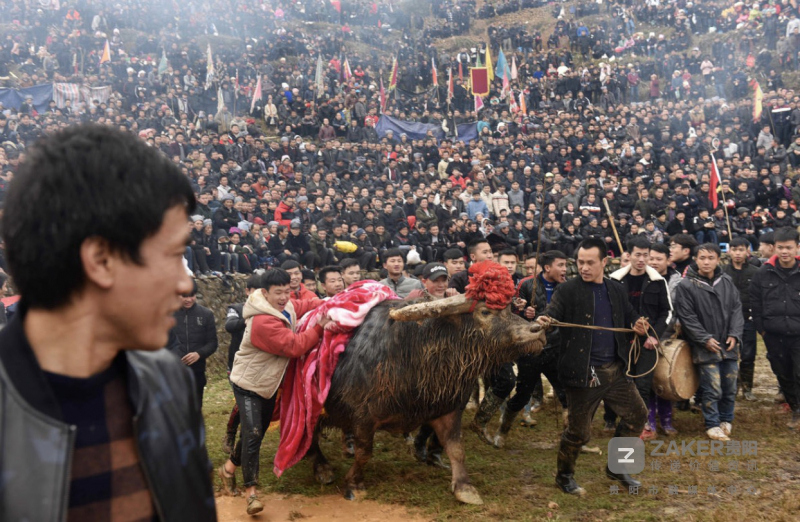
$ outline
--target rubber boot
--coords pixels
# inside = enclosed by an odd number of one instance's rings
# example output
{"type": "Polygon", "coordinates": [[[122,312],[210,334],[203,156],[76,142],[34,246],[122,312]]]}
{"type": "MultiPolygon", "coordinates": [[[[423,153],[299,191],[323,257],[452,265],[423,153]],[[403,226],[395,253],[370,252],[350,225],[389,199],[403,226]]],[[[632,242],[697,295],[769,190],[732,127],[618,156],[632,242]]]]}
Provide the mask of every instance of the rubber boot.
{"type": "Polygon", "coordinates": [[[754,373],[754,369],[750,368],[744,368],[740,369],[739,380],[745,400],[749,401],[753,401],[757,400],[757,399],[752,390],[753,386],[754,373]]]}
{"type": "Polygon", "coordinates": [[[668,400],[659,397],[657,400],[657,409],[662,428],[665,434],[669,436],[675,436],[679,432],[672,426],[673,409],[672,402],[668,400]]]}
{"type": "Polygon", "coordinates": [[[502,414],[500,426],[494,438],[494,446],[499,449],[504,447],[505,439],[513,425],[514,422],[519,412],[511,412],[506,408],[502,414]]]}
{"type": "Polygon", "coordinates": [[[586,495],[586,491],[575,482],[574,477],[574,471],[577,458],[582,446],[570,444],[562,440],[560,444],[557,460],[557,474],[555,480],[558,487],[565,493],[580,496],[586,495]]]}
{"type": "Polygon", "coordinates": [[[487,429],[487,424],[500,407],[504,400],[497,396],[490,390],[485,395],[479,406],[478,410],[469,427],[478,435],[480,439],[492,446],[494,441],[487,429]]]}
{"type": "Polygon", "coordinates": [[[656,435],[656,414],[657,408],[655,396],[651,396],[647,401],[648,415],[648,420],[639,438],[645,441],[655,439],[656,435]]]}

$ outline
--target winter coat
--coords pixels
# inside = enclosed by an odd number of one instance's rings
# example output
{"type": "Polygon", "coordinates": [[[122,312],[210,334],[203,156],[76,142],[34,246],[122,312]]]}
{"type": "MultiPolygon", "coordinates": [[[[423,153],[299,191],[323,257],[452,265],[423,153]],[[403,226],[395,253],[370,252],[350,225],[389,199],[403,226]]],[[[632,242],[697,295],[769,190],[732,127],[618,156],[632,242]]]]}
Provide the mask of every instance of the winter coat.
{"type": "Polygon", "coordinates": [[[759,268],[753,277],[749,286],[750,298],[749,303],[751,307],[754,324],[758,332],[764,332],[789,336],[800,336],[800,267],[796,266],[791,270],[787,272],[779,268],[777,256],[773,256],[759,268]]]}
{"type": "Polygon", "coordinates": [[[705,364],[719,362],[726,359],[737,359],[739,355],[739,343],[741,342],[744,323],[738,291],[731,278],[717,267],[712,280],[701,277],[692,264],[675,290],[675,311],[682,328],[682,333],[691,346],[694,364],[705,364]],[[713,337],[722,347],[721,353],[714,353],[706,348],[706,343],[713,337]],[[737,345],[730,351],[726,350],[726,341],[729,336],[737,339],[737,345]]]}
{"type": "Polygon", "coordinates": [[[177,337],[178,343],[167,348],[181,358],[191,352],[197,352],[201,358],[189,367],[195,373],[195,379],[199,382],[205,383],[206,359],[218,350],[218,343],[214,316],[211,310],[196,303],[189,309],[182,308],[173,314],[177,323],[171,333],[177,337]]]}

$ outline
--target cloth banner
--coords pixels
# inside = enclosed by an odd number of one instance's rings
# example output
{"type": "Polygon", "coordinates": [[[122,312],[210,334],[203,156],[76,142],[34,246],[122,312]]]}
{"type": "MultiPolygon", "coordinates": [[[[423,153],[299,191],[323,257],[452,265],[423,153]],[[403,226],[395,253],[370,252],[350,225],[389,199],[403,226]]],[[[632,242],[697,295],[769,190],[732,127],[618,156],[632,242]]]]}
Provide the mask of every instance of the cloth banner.
{"type": "MultiPolygon", "coordinates": [[[[426,139],[428,131],[432,131],[434,137],[438,140],[444,139],[445,135],[444,131],[440,125],[414,122],[407,122],[393,118],[387,115],[383,115],[376,126],[376,130],[380,138],[384,138],[389,130],[393,131],[394,137],[399,139],[400,134],[405,133],[409,140],[426,139]]],[[[471,122],[458,125],[457,139],[463,142],[468,142],[471,140],[476,140],[478,136],[476,122],[471,122]]]]}
{"type": "Polygon", "coordinates": [[[473,94],[477,96],[487,96],[489,93],[489,84],[488,69],[484,67],[480,68],[475,67],[470,70],[470,75],[472,90],[473,94]]]}
{"type": "Polygon", "coordinates": [[[28,95],[33,97],[33,104],[36,111],[41,113],[47,110],[49,102],[52,98],[53,90],[52,84],[41,84],[36,86],[20,89],[0,89],[0,101],[5,109],[10,109],[19,110],[28,95]]]}
{"type": "Polygon", "coordinates": [[[71,83],[54,83],[52,87],[53,90],[52,97],[58,108],[63,109],[66,105],[68,99],[74,109],[82,101],[88,104],[97,99],[101,103],[107,102],[111,96],[112,90],[112,86],[96,87],[91,87],[87,85],[83,85],[71,83]]]}

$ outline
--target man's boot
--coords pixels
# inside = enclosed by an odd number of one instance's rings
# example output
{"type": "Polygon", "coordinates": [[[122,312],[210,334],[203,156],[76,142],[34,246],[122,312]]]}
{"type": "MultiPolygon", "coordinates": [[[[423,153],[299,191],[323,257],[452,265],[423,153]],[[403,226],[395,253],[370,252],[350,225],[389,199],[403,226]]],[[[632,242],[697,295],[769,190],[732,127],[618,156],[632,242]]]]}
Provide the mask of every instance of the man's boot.
{"type": "Polygon", "coordinates": [[[754,372],[754,368],[741,368],[739,375],[739,380],[741,384],[742,392],[745,400],[749,401],[753,401],[757,400],[757,399],[752,390],[753,386],[754,372]]]}
{"type": "Polygon", "coordinates": [[[564,493],[580,496],[586,495],[585,489],[579,486],[574,479],[574,471],[577,458],[582,446],[566,443],[563,439],[560,444],[557,460],[557,475],[555,481],[557,485],[564,493]]]}
{"type": "Polygon", "coordinates": [[[510,412],[507,407],[501,416],[501,422],[497,433],[494,438],[494,446],[497,448],[504,448],[505,439],[513,425],[514,422],[519,412],[510,412]]]}
{"type": "Polygon", "coordinates": [[[672,424],[673,410],[671,401],[659,397],[657,400],[657,408],[658,416],[660,420],[662,429],[666,435],[671,436],[677,435],[677,431],[672,424]]]}
{"type": "Polygon", "coordinates": [[[606,470],[606,474],[608,478],[621,482],[626,488],[635,487],[641,487],[641,482],[635,479],[629,475],[624,473],[617,474],[612,472],[607,465],[606,470]]]}
{"type": "Polygon", "coordinates": [[[648,412],[648,420],[639,438],[645,441],[655,439],[656,435],[656,414],[657,406],[655,397],[650,397],[647,402],[648,412]]]}
{"type": "Polygon", "coordinates": [[[495,395],[491,390],[488,390],[480,404],[478,410],[469,427],[478,435],[480,439],[492,446],[494,442],[492,435],[490,435],[487,429],[487,425],[495,413],[500,407],[504,400],[495,395]]]}

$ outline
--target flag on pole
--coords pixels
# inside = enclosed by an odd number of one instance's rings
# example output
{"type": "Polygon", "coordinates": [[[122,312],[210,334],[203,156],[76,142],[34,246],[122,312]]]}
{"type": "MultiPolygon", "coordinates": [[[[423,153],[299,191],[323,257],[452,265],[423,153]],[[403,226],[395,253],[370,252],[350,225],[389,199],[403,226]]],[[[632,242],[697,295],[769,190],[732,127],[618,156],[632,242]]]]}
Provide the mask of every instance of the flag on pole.
{"type": "Polygon", "coordinates": [[[162,56],[159,63],[158,70],[158,75],[161,76],[167,72],[168,66],[168,60],[164,49],[162,49],[162,56]]]}
{"type": "Polygon", "coordinates": [[[388,89],[390,92],[396,88],[397,82],[397,60],[396,56],[393,60],[392,69],[390,75],[390,80],[388,89]]]}
{"type": "Polygon", "coordinates": [[[261,76],[259,73],[256,86],[254,91],[253,96],[251,103],[250,112],[252,113],[255,107],[256,101],[262,100],[262,89],[261,76]]]}
{"type": "Polygon", "coordinates": [[[459,78],[463,83],[463,73],[462,64],[463,63],[459,62],[459,78]]]}
{"type": "Polygon", "coordinates": [[[489,81],[488,76],[489,70],[485,67],[475,67],[470,69],[470,84],[472,93],[479,96],[485,96],[489,94],[489,81]]]}
{"type": "Polygon", "coordinates": [[[721,183],[717,163],[713,153],[711,155],[709,190],[709,198],[713,210],[717,208],[719,203],[718,194],[718,187],[721,183]]]}
{"type": "Polygon", "coordinates": [[[319,54],[316,66],[315,81],[315,86],[317,97],[324,91],[324,77],[323,79],[324,71],[324,66],[321,54],[319,54]]]}
{"type": "Polygon", "coordinates": [[[528,114],[524,91],[519,92],[519,104],[520,110],[524,116],[527,116],[527,112],[528,114]]]}
{"type": "Polygon", "coordinates": [[[342,67],[342,73],[344,81],[348,81],[352,76],[352,72],[347,58],[346,56],[342,67]]]}
{"type": "Polygon", "coordinates": [[[207,69],[205,85],[205,90],[210,89],[212,84],[214,80],[215,75],[214,64],[210,44],[210,42],[207,47],[207,69]]]}
{"type": "Polygon", "coordinates": [[[502,49],[499,52],[495,74],[495,76],[505,79],[508,75],[507,71],[508,67],[507,61],[503,52],[502,49]]]}
{"type": "Polygon", "coordinates": [[[490,53],[490,47],[491,46],[487,45],[486,50],[486,66],[488,74],[488,81],[490,85],[493,82],[495,75],[490,53]]]}
{"type": "Polygon", "coordinates": [[[432,74],[433,86],[438,87],[438,76],[435,62],[435,58],[432,58],[432,74]]]}
{"type": "Polygon", "coordinates": [[[515,113],[519,112],[519,107],[517,103],[516,99],[513,93],[513,91],[509,90],[508,94],[509,100],[509,109],[512,114],[515,113]]]}
{"type": "Polygon", "coordinates": [[[452,74],[452,68],[451,66],[448,70],[448,91],[447,98],[449,104],[453,96],[454,92],[452,74]]]}
{"type": "Polygon", "coordinates": [[[474,98],[475,98],[474,103],[474,111],[475,109],[476,114],[484,107],[484,103],[481,96],[476,94],[474,98]]]}
{"type": "Polygon", "coordinates": [[[105,63],[110,62],[111,58],[110,48],[109,41],[106,39],[103,51],[99,63],[101,64],[105,63]]]}
{"type": "Polygon", "coordinates": [[[217,108],[217,112],[221,112],[225,104],[224,105],[224,101],[223,92],[221,86],[218,89],[217,95],[218,99],[217,108]]]}
{"type": "Polygon", "coordinates": [[[385,93],[382,77],[380,79],[380,89],[379,93],[380,97],[380,111],[382,115],[385,110],[386,102],[387,102],[386,91],[385,93]]]}
{"type": "Polygon", "coordinates": [[[756,122],[760,121],[762,115],[763,107],[763,92],[759,84],[756,80],[753,80],[752,85],[754,89],[753,116],[753,121],[756,122]]]}
{"type": "Polygon", "coordinates": [[[512,80],[516,80],[518,76],[518,71],[515,59],[515,55],[512,55],[512,63],[510,75],[512,80]]]}

